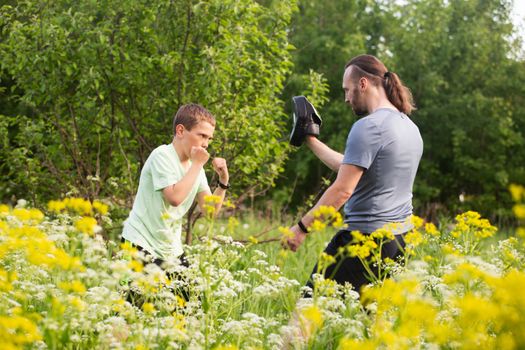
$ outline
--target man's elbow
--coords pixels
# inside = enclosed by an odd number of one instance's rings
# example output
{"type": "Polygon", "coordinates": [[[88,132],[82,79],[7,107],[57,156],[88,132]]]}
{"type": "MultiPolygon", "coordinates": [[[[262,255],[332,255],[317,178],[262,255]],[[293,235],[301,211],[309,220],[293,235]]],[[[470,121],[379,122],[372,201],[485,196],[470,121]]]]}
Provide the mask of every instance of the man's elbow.
{"type": "Polygon", "coordinates": [[[345,186],[339,186],[337,185],[333,187],[333,189],[338,198],[339,199],[344,202],[346,202],[351,196],[353,192],[352,189],[350,189],[345,186]]]}

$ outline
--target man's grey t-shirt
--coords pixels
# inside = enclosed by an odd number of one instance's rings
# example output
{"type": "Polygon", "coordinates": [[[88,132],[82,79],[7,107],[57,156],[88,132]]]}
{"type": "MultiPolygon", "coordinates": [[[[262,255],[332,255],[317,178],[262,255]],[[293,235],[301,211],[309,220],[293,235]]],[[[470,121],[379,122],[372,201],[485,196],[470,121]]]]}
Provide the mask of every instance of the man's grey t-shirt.
{"type": "Polygon", "coordinates": [[[359,166],[365,170],[352,195],[344,206],[345,222],[350,230],[356,230],[366,233],[370,233],[389,223],[400,223],[396,228],[396,234],[408,231],[412,226],[408,220],[412,212],[412,190],[415,177],[423,149],[423,143],[419,130],[409,117],[402,113],[392,109],[382,108],[354,123],[348,136],[343,163],[359,166]]]}

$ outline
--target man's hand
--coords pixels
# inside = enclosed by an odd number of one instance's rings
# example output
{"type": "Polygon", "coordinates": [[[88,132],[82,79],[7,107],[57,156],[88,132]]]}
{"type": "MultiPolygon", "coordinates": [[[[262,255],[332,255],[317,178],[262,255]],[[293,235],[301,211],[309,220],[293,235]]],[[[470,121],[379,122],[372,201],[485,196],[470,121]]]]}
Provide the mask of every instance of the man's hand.
{"type": "Polygon", "coordinates": [[[214,158],[212,162],[213,170],[217,173],[219,177],[219,181],[224,184],[227,185],[229,181],[229,175],[226,160],[223,158],[214,158]]]}
{"type": "Polygon", "coordinates": [[[300,229],[298,225],[296,225],[292,227],[291,226],[290,230],[293,234],[293,236],[288,238],[284,244],[284,248],[290,249],[291,250],[295,252],[303,242],[306,238],[306,234],[300,229]]]}
{"type": "Polygon", "coordinates": [[[210,156],[209,154],[205,148],[196,146],[192,146],[190,154],[190,158],[193,163],[196,163],[201,165],[204,166],[208,160],[210,156]]]}

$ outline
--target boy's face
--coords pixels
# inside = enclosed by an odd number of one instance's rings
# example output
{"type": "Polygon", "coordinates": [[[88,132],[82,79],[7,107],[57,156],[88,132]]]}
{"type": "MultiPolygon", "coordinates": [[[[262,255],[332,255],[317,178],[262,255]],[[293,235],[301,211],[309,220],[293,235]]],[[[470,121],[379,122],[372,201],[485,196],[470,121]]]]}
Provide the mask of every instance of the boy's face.
{"type": "Polygon", "coordinates": [[[202,147],[206,149],[211,141],[212,140],[215,127],[207,121],[202,121],[197,124],[190,130],[186,129],[183,125],[179,124],[176,128],[176,138],[180,139],[183,143],[188,153],[190,152],[192,147],[202,147]]]}

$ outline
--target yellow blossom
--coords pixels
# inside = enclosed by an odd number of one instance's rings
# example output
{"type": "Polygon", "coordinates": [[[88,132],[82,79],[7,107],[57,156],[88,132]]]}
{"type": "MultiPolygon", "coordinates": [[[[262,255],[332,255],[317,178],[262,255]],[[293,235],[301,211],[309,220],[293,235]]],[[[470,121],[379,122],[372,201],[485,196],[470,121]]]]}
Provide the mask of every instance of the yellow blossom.
{"type": "Polygon", "coordinates": [[[515,215],[518,219],[525,219],[525,204],[517,204],[513,206],[513,211],[515,215]]]}
{"type": "Polygon", "coordinates": [[[300,315],[301,327],[306,334],[311,334],[321,327],[323,324],[323,316],[318,306],[314,305],[311,305],[306,307],[301,310],[300,315]]]}
{"type": "Polygon", "coordinates": [[[217,204],[221,202],[221,197],[216,195],[208,195],[204,196],[204,201],[208,204],[217,204]]]}
{"type": "Polygon", "coordinates": [[[8,206],[4,204],[0,204],[0,214],[9,213],[9,206],[8,206]]]}
{"type": "Polygon", "coordinates": [[[509,186],[509,190],[513,199],[514,202],[519,202],[523,199],[525,199],[525,188],[522,186],[514,184],[512,184],[509,186]]]}
{"type": "Polygon", "coordinates": [[[213,350],[239,350],[239,348],[237,346],[228,344],[226,345],[220,345],[216,347],[213,348],[213,350]]]}
{"type": "Polygon", "coordinates": [[[424,220],[422,218],[415,215],[412,215],[410,218],[411,223],[414,225],[414,229],[417,229],[423,226],[424,220]]]}
{"type": "Polygon", "coordinates": [[[415,230],[411,230],[405,235],[404,239],[407,245],[411,245],[412,247],[416,247],[422,244],[425,240],[424,238],[419,231],[415,230]]]}
{"type": "Polygon", "coordinates": [[[48,202],[48,209],[49,211],[58,213],[65,209],[66,206],[64,202],[62,201],[61,201],[52,200],[48,202]]]}
{"type": "Polygon", "coordinates": [[[231,216],[228,219],[228,221],[227,228],[229,232],[233,232],[235,229],[235,228],[239,226],[239,222],[235,217],[231,216]]]}
{"type": "Polygon", "coordinates": [[[106,215],[108,212],[108,205],[98,201],[94,201],[93,203],[93,207],[98,213],[102,215],[106,215]]]}
{"type": "Polygon", "coordinates": [[[152,314],[155,312],[155,306],[151,303],[147,302],[142,305],[142,308],[145,313],[152,314]]]}
{"type": "Polygon", "coordinates": [[[426,223],[425,226],[425,232],[430,235],[433,236],[438,236],[439,234],[439,232],[436,227],[433,223],[426,223]]]}
{"type": "Polygon", "coordinates": [[[139,261],[135,259],[132,259],[128,264],[128,266],[132,269],[137,272],[141,272],[143,270],[143,266],[142,262],[139,261]]]}
{"type": "Polygon", "coordinates": [[[76,221],[75,226],[79,231],[88,234],[92,235],[93,234],[97,231],[97,220],[91,217],[83,217],[76,221]]]}
{"type": "Polygon", "coordinates": [[[326,224],[325,223],[317,219],[313,221],[309,228],[310,231],[318,232],[323,230],[326,228],[326,224]]]}
{"type": "Polygon", "coordinates": [[[287,227],[280,226],[278,229],[278,231],[282,234],[283,238],[284,239],[293,238],[294,236],[293,232],[287,227]]]}

